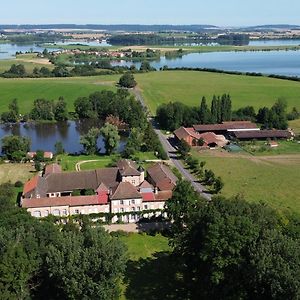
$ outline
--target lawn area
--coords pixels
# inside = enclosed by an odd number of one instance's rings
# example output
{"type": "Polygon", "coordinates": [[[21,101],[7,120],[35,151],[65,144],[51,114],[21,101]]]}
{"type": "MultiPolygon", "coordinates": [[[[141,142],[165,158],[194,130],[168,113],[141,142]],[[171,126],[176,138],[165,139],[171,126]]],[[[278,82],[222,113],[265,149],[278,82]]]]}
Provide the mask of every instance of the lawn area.
{"type": "Polygon", "coordinates": [[[35,172],[35,171],[34,167],[30,164],[14,164],[8,163],[10,164],[0,164],[0,184],[10,181],[13,185],[16,181],[21,181],[24,183],[34,176],[35,172]]]}
{"type": "Polygon", "coordinates": [[[121,240],[125,243],[128,248],[128,256],[130,260],[137,261],[140,259],[153,258],[153,253],[165,251],[170,251],[170,248],[168,244],[168,239],[160,234],[153,236],[145,234],[130,233],[128,236],[121,237],[121,240]]]}
{"type": "Polygon", "coordinates": [[[295,119],[297,120],[289,121],[289,127],[293,129],[295,133],[296,134],[300,135],[300,119],[295,119]]]}
{"type": "Polygon", "coordinates": [[[300,172],[300,154],[289,155],[267,156],[255,156],[239,154],[230,154],[224,151],[215,150],[214,152],[199,152],[193,151],[193,155],[202,161],[206,161],[206,168],[213,170],[216,175],[221,177],[225,184],[222,194],[225,196],[231,196],[239,194],[243,195],[247,201],[252,201],[256,202],[263,201],[275,208],[284,210],[289,209],[300,212],[300,196],[299,192],[300,172]]]}
{"type": "MultiPolygon", "coordinates": [[[[76,171],[75,167],[77,163],[85,161],[91,161],[80,164],[80,170],[91,170],[99,168],[105,168],[122,158],[119,154],[114,154],[109,156],[105,155],[84,155],[74,156],[65,154],[63,155],[59,155],[57,158],[61,165],[64,171],[76,171]]],[[[143,160],[154,160],[158,158],[151,152],[137,152],[134,158],[142,163],[143,167],[147,167],[150,163],[144,163],[143,160]]]]}
{"type": "Polygon", "coordinates": [[[8,104],[12,99],[17,98],[18,100],[21,114],[28,113],[32,107],[34,100],[38,98],[44,98],[52,100],[57,100],[60,96],[64,97],[68,105],[68,109],[72,111],[74,110],[73,103],[78,97],[87,96],[91,93],[96,91],[100,91],[104,89],[115,90],[115,82],[119,79],[120,75],[108,75],[106,76],[78,77],[64,78],[51,78],[29,79],[30,78],[22,79],[0,79],[0,113],[7,110],[8,104]]]}
{"type": "Polygon", "coordinates": [[[283,141],[279,140],[281,141],[277,141],[278,145],[278,147],[274,148],[269,147],[266,143],[265,141],[242,142],[238,144],[246,151],[256,156],[267,155],[271,155],[292,154],[299,154],[300,156],[300,143],[297,142],[299,141],[283,141]]]}
{"type": "Polygon", "coordinates": [[[170,257],[170,249],[167,238],[160,235],[152,236],[144,234],[130,234],[126,237],[121,238],[128,247],[128,251],[129,259],[122,286],[123,294],[121,299],[135,300],[146,299],[186,299],[186,295],[183,291],[182,283],[181,283],[176,264],[174,264],[174,260],[170,257]]]}
{"type": "Polygon", "coordinates": [[[285,98],[290,109],[294,106],[300,110],[300,83],[291,81],[275,79],[263,77],[256,77],[193,71],[166,71],[162,72],[154,72],[142,74],[136,74],[135,77],[143,94],[144,98],[152,113],[155,113],[156,109],[160,104],[172,101],[179,101],[192,106],[199,106],[202,96],[205,96],[209,102],[214,94],[219,95],[226,93],[230,93],[233,104],[233,109],[249,105],[253,106],[257,109],[263,106],[271,106],[280,97],[285,98]]]}

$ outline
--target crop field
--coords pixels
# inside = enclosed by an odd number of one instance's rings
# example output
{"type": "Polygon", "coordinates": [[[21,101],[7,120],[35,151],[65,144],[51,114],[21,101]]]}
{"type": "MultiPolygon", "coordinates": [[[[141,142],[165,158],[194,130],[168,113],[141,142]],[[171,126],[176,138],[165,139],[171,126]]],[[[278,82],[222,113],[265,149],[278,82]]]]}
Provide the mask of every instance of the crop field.
{"type": "Polygon", "coordinates": [[[34,167],[30,164],[14,164],[11,163],[7,164],[0,164],[0,184],[10,181],[13,185],[16,181],[21,181],[24,183],[29,179],[35,175],[35,171],[34,167]]]}
{"type": "Polygon", "coordinates": [[[193,155],[201,161],[205,161],[207,169],[213,170],[216,175],[221,177],[225,184],[222,193],[225,196],[233,196],[239,194],[243,195],[247,201],[253,201],[257,202],[262,201],[277,209],[290,210],[300,213],[300,197],[299,190],[300,174],[299,170],[300,164],[300,154],[285,155],[257,156],[238,154],[231,154],[224,151],[214,150],[216,151],[203,151],[199,152],[193,151],[193,155]]]}
{"type": "Polygon", "coordinates": [[[100,91],[104,89],[115,90],[115,82],[119,79],[120,75],[112,75],[108,76],[77,77],[65,78],[50,78],[32,79],[28,78],[24,79],[8,79],[0,78],[0,113],[7,110],[8,105],[11,100],[15,98],[18,100],[20,111],[23,114],[29,112],[32,107],[34,100],[39,98],[43,98],[51,100],[57,100],[60,96],[64,97],[68,105],[68,109],[72,111],[74,110],[73,103],[78,97],[87,96],[91,93],[96,91],[100,91]]]}
{"type": "Polygon", "coordinates": [[[256,77],[193,71],[166,71],[162,72],[153,72],[145,74],[139,74],[135,75],[140,88],[147,104],[154,115],[156,110],[160,104],[165,103],[179,101],[191,106],[196,106],[200,105],[201,97],[205,96],[209,102],[214,94],[219,95],[226,93],[230,93],[233,104],[233,109],[249,105],[253,106],[257,109],[263,106],[271,106],[279,98],[285,98],[290,109],[294,106],[300,110],[300,82],[296,82],[285,80],[274,79],[265,77],[256,77]]]}

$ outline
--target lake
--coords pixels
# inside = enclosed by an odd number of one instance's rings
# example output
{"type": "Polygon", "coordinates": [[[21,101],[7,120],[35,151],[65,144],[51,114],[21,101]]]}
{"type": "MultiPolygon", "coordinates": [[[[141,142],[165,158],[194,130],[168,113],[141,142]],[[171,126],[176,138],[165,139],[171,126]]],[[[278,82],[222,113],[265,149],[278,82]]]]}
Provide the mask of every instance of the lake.
{"type": "MultiPolygon", "coordinates": [[[[26,123],[18,124],[4,124],[0,125],[0,139],[5,136],[13,134],[15,135],[29,137],[31,140],[31,151],[42,150],[55,152],[55,148],[54,146],[57,141],[61,141],[66,152],[71,153],[77,153],[83,150],[83,147],[79,144],[80,135],[87,133],[90,128],[95,127],[99,128],[104,124],[94,120],[79,120],[75,121],[59,122],[55,124],[43,124],[45,123],[37,124],[26,123]]],[[[126,136],[121,136],[118,152],[123,151],[126,144],[126,136]]],[[[98,148],[100,149],[100,153],[105,153],[105,148],[103,140],[101,136],[98,140],[98,148]]],[[[1,147],[1,140],[0,145],[1,147]]]]}
{"type": "MultiPolygon", "coordinates": [[[[168,59],[162,57],[158,60],[150,62],[151,66],[157,69],[164,67],[166,65],[171,68],[180,68],[184,67],[195,68],[211,68],[229,71],[254,72],[268,74],[274,74],[290,76],[300,76],[300,51],[258,51],[236,52],[221,52],[199,53],[191,53],[180,58],[168,59]]],[[[131,66],[133,63],[138,69],[142,63],[129,61],[114,61],[111,65],[126,66],[131,66]]]]}

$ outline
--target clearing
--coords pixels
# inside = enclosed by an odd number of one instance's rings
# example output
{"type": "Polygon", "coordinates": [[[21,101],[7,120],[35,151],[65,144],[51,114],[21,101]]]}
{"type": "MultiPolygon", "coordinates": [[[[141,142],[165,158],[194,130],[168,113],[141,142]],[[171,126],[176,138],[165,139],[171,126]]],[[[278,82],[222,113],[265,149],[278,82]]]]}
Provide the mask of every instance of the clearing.
{"type": "Polygon", "coordinates": [[[241,154],[229,153],[224,150],[197,151],[193,150],[192,154],[201,161],[207,162],[205,168],[213,170],[216,175],[221,177],[225,184],[222,194],[227,197],[233,196],[238,194],[243,195],[246,200],[257,202],[262,201],[277,209],[286,210],[286,209],[300,212],[300,196],[299,192],[300,174],[299,170],[300,162],[300,154],[261,156],[256,156],[240,153],[241,154]]]}
{"type": "Polygon", "coordinates": [[[109,76],[74,77],[64,78],[37,78],[33,79],[29,78],[19,79],[8,79],[0,78],[0,113],[8,110],[8,105],[11,100],[15,98],[18,100],[20,111],[23,114],[27,113],[31,110],[34,100],[39,98],[43,98],[51,100],[57,100],[60,96],[64,97],[67,103],[69,112],[74,110],[73,102],[79,97],[87,96],[94,92],[104,90],[117,90],[114,83],[119,79],[120,75],[111,75],[109,76]]]}
{"type": "Polygon", "coordinates": [[[36,174],[34,167],[30,164],[8,163],[6,164],[0,164],[0,184],[10,181],[13,185],[16,181],[20,181],[24,183],[34,176],[35,172],[36,174]]]}
{"type": "Polygon", "coordinates": [[[288,104],[289,109],[295,106],[300,110],[300,82],[276,79],[264,77],[254,77],[242,75],[233,75],[217,73],[194,71],[165,71],[161,72],[153,72],[142,74],[136,74],[135,77],[143,94],[144,99],[152,114],[155,114],[157,106],[164,103],[179,101],[191,106],[199,106],[202,96],[206,97],[209,104],[213,95],[221,95],[228,92],[231,96],[233,105],[233,109],[250,105],[257,109],[263,106],[272,106],[277,99],[281,97],[285,98],[288,104]]]}

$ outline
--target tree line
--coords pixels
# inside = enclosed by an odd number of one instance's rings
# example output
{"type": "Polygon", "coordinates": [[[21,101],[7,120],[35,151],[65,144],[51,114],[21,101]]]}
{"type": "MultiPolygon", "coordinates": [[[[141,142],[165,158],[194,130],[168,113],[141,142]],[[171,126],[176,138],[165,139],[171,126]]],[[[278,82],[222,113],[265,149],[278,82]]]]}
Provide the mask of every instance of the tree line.
{"type": "Polygon", "coordinates": [[[174,273],[178,274],[170,285],[174,287],[183,286],[182,297],[177,299],[298,299],[300,295],[300,238],[299,215],[289,212],[284,215],[263,203],[248,203],[240,195],[229,199],[220,196],[214,197],[213,201],[208,202],[202,199],[194,190],[190,183],[186,181],[179,181],[170,200],[166,203],[165,207],[168,217],[173,220],[170,236],[170,243],[173,247],[173,252],[169,258],[172,266],[176,266],[174,273]]]}
{"type": "Polygon", "coordinates": [[[269,129],[287,129],[289,120],[300,118],[300,114],[296,107],[292,108],[291,112],[287,113],[287,102],[283,99],[278,99],[271,108],[263,107],[256,112],[253,106],[249,106],[243,107],[237,110],[232,110],[232,103],[230,95],[225,94],[221,96],[213,96],[210,107],[208,105],[205,97],[203,97],[199,106],[200,107],[191,107],[179,102],[168,102],[170,103],[160,105],[157,109],[156,117],[162,129],[173,131],[181,126],[189,127],[196,124],[209,124],[220,123],[224,121],[239,120],[249,120],[261,124],[262,128],[269,129]]]}
{"type": "Polygon", "coordinates": [[[125,245],[118,239],[107,233],[102,227],[92,228],[87,220],[76,223],[70,222],[65,225],[56,225],[50,220],[39,220],[30,216],[30,214],[14,205],[15,192],[13,186],[8,183],[0,185],[0,287],[2,299],[117,299],[120,295],[120,279],[124,273],[127,259],[125,245]]]}

